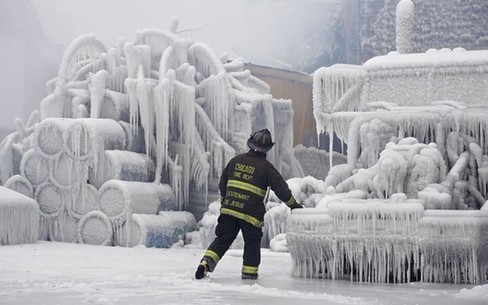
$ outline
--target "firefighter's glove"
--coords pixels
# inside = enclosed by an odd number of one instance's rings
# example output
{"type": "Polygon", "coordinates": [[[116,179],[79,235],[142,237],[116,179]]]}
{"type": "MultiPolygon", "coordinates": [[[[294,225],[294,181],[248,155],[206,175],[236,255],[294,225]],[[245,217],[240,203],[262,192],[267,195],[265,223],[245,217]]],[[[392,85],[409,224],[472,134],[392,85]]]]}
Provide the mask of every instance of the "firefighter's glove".
{"type": "Polygon", "coordinates": [[[290,207],[291,210],[296,209],[300,209],[304,207],[300,204],[296,202],[294,204],[290,206],[290,207]]]}

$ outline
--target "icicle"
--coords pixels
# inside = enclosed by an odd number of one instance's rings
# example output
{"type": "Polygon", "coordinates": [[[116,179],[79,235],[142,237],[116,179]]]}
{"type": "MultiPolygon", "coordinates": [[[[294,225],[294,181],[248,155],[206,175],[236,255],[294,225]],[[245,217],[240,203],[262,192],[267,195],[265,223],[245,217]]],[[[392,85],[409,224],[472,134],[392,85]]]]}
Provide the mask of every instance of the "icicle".
{"type": "Polygon", "coordinates": [[[169,117],[170,111],[170,85],[169,80],[163,79],[154,90],[154,106],[156,129],[156,159],[157,157],[156,166],[155,182],[158,183],[160,182],[163,166],[167,166],[168,153],[169,131],[170,121],[169,117]]]}
{"type": "Polygon", "coordinates": [[[152,144],[151,139],[154,133],[154,123],[155,117],[154,112],[153,93],[154,95],[153,89],[156,85],[155,81],[143,79],[143,67],[139,66],[137,86],[137,98],[139,106],[140,113],[141,125],[144,129],[145,140],[146,148],[146,153],[149,157],[153,155],[153,148],[152,144]]]}

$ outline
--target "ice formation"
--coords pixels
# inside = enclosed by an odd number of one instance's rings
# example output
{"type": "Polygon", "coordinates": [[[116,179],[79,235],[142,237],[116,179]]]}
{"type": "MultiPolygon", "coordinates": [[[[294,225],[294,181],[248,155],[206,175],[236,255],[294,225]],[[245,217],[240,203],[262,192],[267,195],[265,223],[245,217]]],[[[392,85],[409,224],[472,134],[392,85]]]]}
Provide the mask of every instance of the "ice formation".
{"type": "MultiPolygon", "coordinates": [[[[301,168],[293,153],[291,100],[273,99],[269,86],[244,69],[244,61],[239,58],[231,61],[225,56],[218,58],[206,44],[187,40],[176,35],[177,23],[172,23],[172,31],[149,29],[138,31],[134,43],[119,38],[113,47],[107,47],[92,34],[80,36],[73,41],[62,58],[57,77],[47,83],[48,95],[40,104],[40,111],[34,111],[26,124],[19,119],[15,120],[17,131],[6,137],[0,145],[0,180],[2,184],[36,200],[40,211],[39,239],[123,246],[140,244],[169,247],[162,232],[170,229],[160,213],[172,210],[176,213],[199,210],[190,199],[196,193],[211,198],[216,193],[219,176],[226,163],[236,154],[247,150],[246,141],[252,131],[265,127],[272,131],[276,144],[270,159],[287,178],[301,173],[301,168]],[[140,233],[131,235],[137,226],[140,233]]],[[[175,230],[189,228],[188,221],[170,225],[175,230]]]]}
{"type": "MultiPolygon", "coordinates": [[[[397,7],[397,52],[372,58],[360,66],[339,64],[318,69],[314,74],[313,91],[314,114],[318,132],[326,132],[331,138],[334,134],[347,145],[347,163],[337,164],[330,158],[330,169],[322,187],[314,193],[301,192],[306,198],[299,198],[313,208],[294,212],[286,219],[287,243],[293,260],[295,276],[342,279],[372,282],[407,282],[419,280],[432,282],[479,283],[488,282],[488,240],[485,235],[488,223],[487,204],[488,116],[488,50],[468,51],[461,48],[435,50],[414,54],[408,53],[410,29],[413,16],[413,5],[411,1],[401,0],[397,7]]],[[[307,182],[303,179],[298,182],[302,187],[307,182]]]]}

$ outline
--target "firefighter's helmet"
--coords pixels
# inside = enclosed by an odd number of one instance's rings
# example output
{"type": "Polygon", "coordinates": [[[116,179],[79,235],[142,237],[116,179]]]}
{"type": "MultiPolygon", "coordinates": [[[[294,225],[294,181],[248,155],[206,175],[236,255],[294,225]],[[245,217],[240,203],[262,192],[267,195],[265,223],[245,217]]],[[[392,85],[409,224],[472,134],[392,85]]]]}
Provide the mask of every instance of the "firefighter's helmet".
{"type": "Polygon", "coordinates": [[[271,134],[268,129],[263,129],[253,133],[250,137],[247,142],[248,147],[256,151],[265,153],[269,151],[274,145],[276,143],[272,142],[271,134]]]}

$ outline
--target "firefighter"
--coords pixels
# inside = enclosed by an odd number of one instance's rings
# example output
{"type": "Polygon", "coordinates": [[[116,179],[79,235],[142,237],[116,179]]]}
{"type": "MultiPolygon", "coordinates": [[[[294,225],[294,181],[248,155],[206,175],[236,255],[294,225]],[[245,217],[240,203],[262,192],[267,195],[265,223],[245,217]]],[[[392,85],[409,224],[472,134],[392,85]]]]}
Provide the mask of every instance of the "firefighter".
{"type": "Polygon", "coordinates": [[[231,159],[224,169],[219,182],[219,189],[221,197],[221,205],[220,214],[215,232],[216,237],[205,252],[195,274],[196,279],[201,279],[214,270],[217,264],[234,241],[240,229],[244,239],[243,265],[241,279],[257,279],[261,255],[260,250],[261,240],[263,235],[262,228],[264,224],[265,204],[264,200],[269,186],[279,199],[286,203],[290,209],[303,208],[294,198],[286,182],[281,175],[266,158],[266,154],[273,146],[271,135],[267,128],[253,133],[246,143],[250,149],[247,153],[240,154],[231,159]]]}

